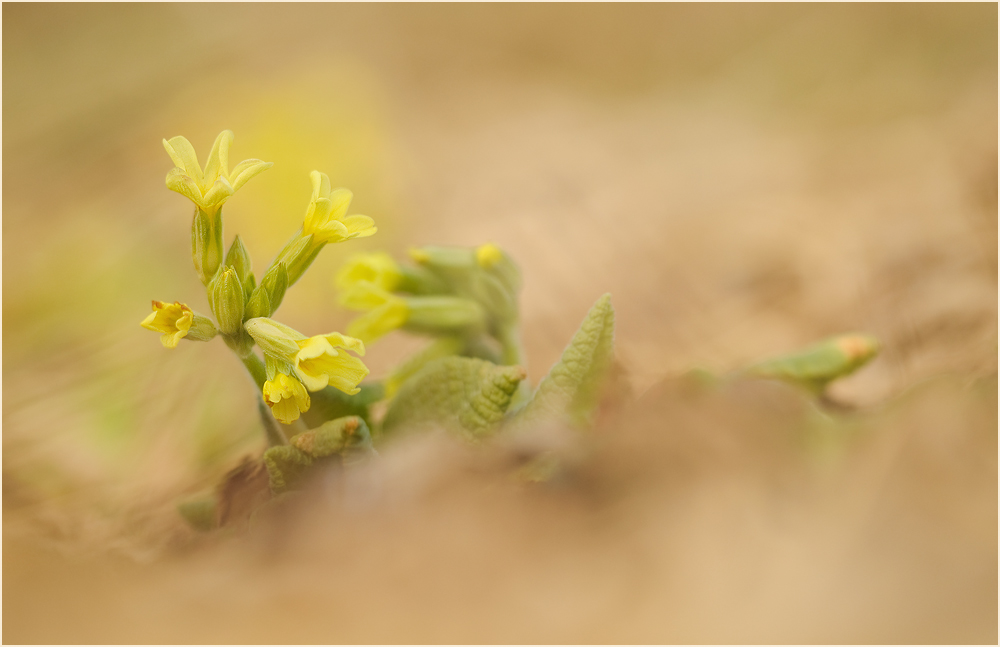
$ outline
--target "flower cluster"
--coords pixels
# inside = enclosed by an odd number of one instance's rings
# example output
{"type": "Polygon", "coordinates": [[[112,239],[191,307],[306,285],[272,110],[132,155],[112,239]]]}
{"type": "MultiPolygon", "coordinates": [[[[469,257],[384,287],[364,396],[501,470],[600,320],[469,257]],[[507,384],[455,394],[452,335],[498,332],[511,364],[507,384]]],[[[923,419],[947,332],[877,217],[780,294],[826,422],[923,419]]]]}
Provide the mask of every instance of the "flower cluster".
{"type": "MultiPolygon", "coordinates": [[[[401,265],[386,253],[359,254],[348,260],[337,273],[335,280],[343,307],[364,313],[349,325],[347,333],[369,343],[394,330],[399,329],[436,338],[439,342],[426,357],[433,358],[443,353],[469,355],[508,365],[520,364],[523,359],[519,340],[517,298],[520,287],[520,272],[508,255],[495,245],[486,244],[476,248],[427,247],[411,250],[410,255],[417,265],[401,265]]],[[[387,382],[387,392],[391,395],[396,385],[418,366],[409,364],[387,382]]]]}
{"type": "Polygon", "coordinates": [[[229,153],[234,134],[227,130],[218,135],[203,169],[191,144],[184,136],[162,141],[175,167],[167,173],[166,187],[190,199],[196,207],[192,225],[192,255],[195,268],[206,288],[206,297],[216,321],[195,312],[187,304],[153,301],[153,312],[140,323],[145,328],[161,333],[164,347],[175,348],[182,339],[209,341],[218,335],[238,355],[259,387],[262,399],[277,420],[290,425],[311,407],[310,393],[331,387],[350,395],[359,392],[359,383],[370,373],[362,361],[350,353],[364,356],[364,342],[335,332],[309,337],[271,318],[280,305],[287,289],[301,277],[325,245],[373,235],[377,230],[370,216],[347,214],[352,195],[347,189],[331,187],[329,176],[317,171],[311,172],[312,192],[301,229],[291,238],[257,282],[250,256],[238,235],[224,255],[222,207],[228,199],[248,181],[273,165],[268,162],[250,158],[229,169],[229,153]],[[254,346],[261,346],[263,359],[254,352],[254,346]]]}

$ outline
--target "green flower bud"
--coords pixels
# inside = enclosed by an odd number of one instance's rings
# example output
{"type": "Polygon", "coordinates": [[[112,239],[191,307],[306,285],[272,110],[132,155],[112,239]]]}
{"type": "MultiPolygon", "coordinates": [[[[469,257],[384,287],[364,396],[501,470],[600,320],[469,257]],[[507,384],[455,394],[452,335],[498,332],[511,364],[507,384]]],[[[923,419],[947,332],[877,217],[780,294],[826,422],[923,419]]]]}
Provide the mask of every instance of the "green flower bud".
{"type": "Polygon", "coordinates": [[[262,285],[254,290],[247,304],[244,315],[246,319],[251,319],[261,317],[268,317],[271,313],[271,306],[267,291],[262,285]]]}
{"type": "Polygon", "coordinates": [[[212,213],[208,213],[200,209],[196,210],[192,225],[192,256],[195,268],[203,284],[207,285],[211,282],[222,262],[223,254],[221,208],[212,213]]]}
{"type": "Polygon", "coordinates": [[[403,328],[410,331],[440,335],[457,333],[470,334],[484,331],[486,327],[486,316],[482,306],[471,300],[449,296],[428,296],[426,297],[413,297],[405,299],[408,315],[403,328]]]}
{"type": "Polygon", "coordinates": [[[235,269],[231,267],[226,267],[213,283],[212,290],[213,295],[212,304],[220,331],[227,335],[236,335],[240,330],[242,325],[244,309],[244,294],[242,285],[235,269]]]}
{"type": "Polygon", "coordinates": [[[288,276],[284,262],[276,262],[261,279],[261,286],[267,293],[270,306],[270,312],[263,316],[268,316],[276,311],[280,305],[286,290],[289,284],[288,276]]]}
{"type": "Polygon", "coordinates": [[[274,357],[285,359],[294,357],[300,349],[296,341],[307,338],[297,331],[272,319],[264,317],[249,319],[244,325],[244,328],[265,353],[274,357]]]}
{"type": "Polygon", "coordinates": [[[239,235],[237,235],[234,240],[225,258],[225,265],[233,268],[236,272],[241,284],[246,285],[248,277],[252,275],[252,260],[243,243],[239,235]]]}

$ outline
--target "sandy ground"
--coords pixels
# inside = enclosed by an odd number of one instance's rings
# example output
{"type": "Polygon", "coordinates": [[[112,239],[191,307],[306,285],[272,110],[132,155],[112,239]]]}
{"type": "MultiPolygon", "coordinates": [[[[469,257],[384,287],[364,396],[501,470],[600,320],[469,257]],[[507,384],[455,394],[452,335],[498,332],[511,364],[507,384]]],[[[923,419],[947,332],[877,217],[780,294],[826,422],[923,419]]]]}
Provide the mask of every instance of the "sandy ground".
{"type": "MultiPolygon", "coordinates": [[[[995,5],[847,6],[133,6],[4,5],[4,276],[3,437],[5,642],[996,642],[997,38],[995,5]],[[255,532],[195,537],[172,512],[178,498],[207,486],[261,444],[252,391],[223,344],[185,344],[171,353],[138,326],[152,297],[208,309],[188,260],[188,209],[161,181],[169,165],[158,140],[183,133],[202,151],[223,127],[237,132],[232,158],[261,157],[276,165],[237,194],[226,208],[228,236],[239,231],[261,269],[296,227],[308,200],[308,171],[316,167],[355,192],[355,209],[376,219],[379,235],[329,249],[284,302],[281,320],[307,332],[342,329],[351,316],[336,306],[331,274],[354,251],[495,241],[518,260],[526,279],[521,305],[530,380],[540,380],[597,296],[610,291],[616,308],[620,396],[591,436],[566,442],[561,430],[536,430],[567,453],[568,472],[553,486],[533,489],[510,480],[515,440],[475,451],[433,436],[386,449],[382,465],[352,474],[335,473],[255,532]],[[834,387],[834,396],[859,408],[827,429],[807,402],[777,387],[745,385],[716,395],[694,395],[672,379],[695,365],[722,372],[848,329],[869,331],[885,348],[874,364],[834,387]]],[[[422,342],[397,334],[372,347],[366,359],[377,376],[422,342]]]]}

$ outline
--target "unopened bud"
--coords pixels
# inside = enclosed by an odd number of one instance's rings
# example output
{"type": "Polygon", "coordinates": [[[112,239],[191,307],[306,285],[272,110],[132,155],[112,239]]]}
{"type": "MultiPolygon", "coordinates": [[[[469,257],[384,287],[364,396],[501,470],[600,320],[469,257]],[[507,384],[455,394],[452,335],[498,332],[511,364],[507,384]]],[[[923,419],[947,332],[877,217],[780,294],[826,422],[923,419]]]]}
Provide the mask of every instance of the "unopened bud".
{"type": "Polygon", "coordinates": [[[251,319],[261,317],[268,317],[271,313],[271,307],[267,291],[262,285],[254,290],[247,304],[244,315],[247,319],[251,319]]]}
{"type": "Polygon", "coordinates": [[[289,284],[288,276],[284,262],[278,262],[273,265],[261,279],[261,286],[267,293],[270,311],[266,316],[272,314],[277,310],[281,303],[286,290],[289,284]]]}
{"type": "Polygon", "coordinates": [[[226,267],[213,283],[212,289],[213,293],[212,303],[220,331],[227,335],[236,335],[240,330],[242,325],[244,309],[244,294],[242,286],[236,271],[231,267],[226,267]]]}
{"type": "Polygon", "coordinates": [[[237,235],[234,240],[225,258],[225,265],[234,269],[240,281],[245,287],[248,277],[252,275],[252,260],[239,235],[237,235]]]}

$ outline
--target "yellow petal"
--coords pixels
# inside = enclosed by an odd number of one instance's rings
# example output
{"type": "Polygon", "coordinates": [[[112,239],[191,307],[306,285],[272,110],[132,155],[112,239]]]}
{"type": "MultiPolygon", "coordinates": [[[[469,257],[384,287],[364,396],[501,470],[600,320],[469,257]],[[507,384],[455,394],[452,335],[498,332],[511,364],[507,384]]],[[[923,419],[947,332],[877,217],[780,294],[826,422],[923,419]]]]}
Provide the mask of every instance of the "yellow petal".
{"type": "Polygon", "coordinates": [[[356,319],[349,326],[347,332],[351,336],[362,340],[366,343],[370,343],[384,335],[402,326],[406,321],[408,314],[408,309],[403,299],[394,299],[356,319]]]}
{"type": "Polygon", "coordinates": [[[353,198],[353,194],[350,190],[343,188],[338,188],[329,193],[329,198],[331,205],[330,213],[332,218],[339,220],[343,219],[348,209],[353,198]]]}
{"type": "Polygon", "coordinates": [[[336,359],[337,365],[337,370],[329,373],[329,385],[351,395],[357,394],[360,390],[358,384],[369,374],[369,370],[361,360],[342,352],[336,359]]]}
{"type": "Polygon", "coordinates": [[[349,239],[350,235],[345,225],[339,221],[335,220],[329,220],[328,222],[312,231],[310,231],[304,227],[304,232],[313,234],[315,241],[326,244],[340,242],[349,239]]]}
{"type": "Polygon", "coordinates": [[[267,162],[257,159],[250,159],[242,161],[238,164],[229,175],[231,184],[235,192],[248,181],[260,173],[272,167],[273,163],[267,162]]]}
{"type": "Polygon", "coordinates": [[[375,227],[374,222],[370,217],[362,215],[353,215],[342,219],[341,221],[345,226],[348,231],[349,238],[367,237],[372,235],[377,232],[377,227],[375,227]]]}
{"type": "Polygon", "coordinates": [[[362,310],[369,310],[381,306],[392,298],[392,295],[381,287],[370,281],[363,280],[359,280],[352,286],[342,293],[340,299],[341,305],[349,309],[362,310]]]}
{"type": "Polygon", "coordinates": [[[185,174],[182,169],[175,167],[169,171],[166,177],[166,184],[167,188],[187,197],[197,204],[202,201],[202,197],[201,191],[197,184],[192,178],[185,174]]]}
{"type": "Polygon", "coordinates": [[[195,152],[193,147],[185,137],[181,136],[177,136],[167,140],[163,140],[164,147],[176,166],[180,168],[197,183],[201,186],[204,177],[195,152]]]}
{"type": "Polygon", "coordinates": [[[364,343],[359,339],[335,332],[323,336],[328,343],[333,346],[346,349],[356,353],[361,356],[365,356],[365,350],[364,343]]]}
{"type": "Polygon", "coordinates": [[[293,399],[283,399],[278,402],[271,405],[271,409],[272,413],[276,419],[285,424],[290,424],[300,417],[300,412],[298,407],[293,399]]]}
{"type": "Polygon", "coordinates": [[[228,162],[229,150],[234,138],[233,132],[229,130],[224,130],[217,136],[207,160],[204,171],[204,184],[208,185],[213,184],[221,177],[228,176],[228,162]]]}
{"type": "Polygon", "coordinates": [[[234,189],[225,178],[219,178],[203,197],[199,203],[200,206],[207,209],[222,204],[234,193],[234,189]]]}
{"type": "Polygon", "coordinates": [[[331,184],[328,176],[324,173],[314,170],[310,173],[310,177],[312,185],[312,191],[311,200],[315,200],[319,198],[325,198],[329,197],[331,184]]]}

